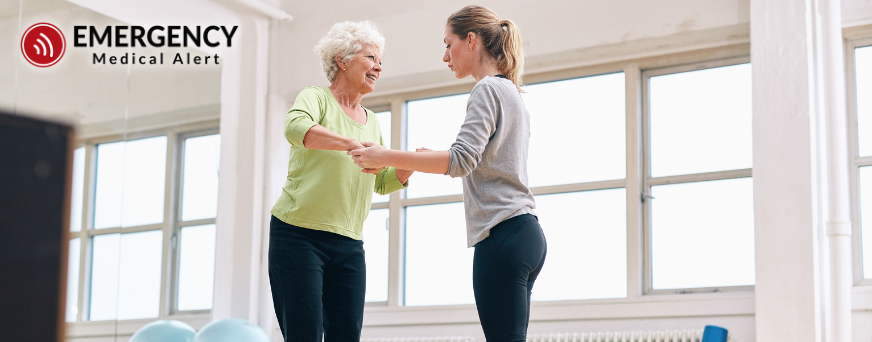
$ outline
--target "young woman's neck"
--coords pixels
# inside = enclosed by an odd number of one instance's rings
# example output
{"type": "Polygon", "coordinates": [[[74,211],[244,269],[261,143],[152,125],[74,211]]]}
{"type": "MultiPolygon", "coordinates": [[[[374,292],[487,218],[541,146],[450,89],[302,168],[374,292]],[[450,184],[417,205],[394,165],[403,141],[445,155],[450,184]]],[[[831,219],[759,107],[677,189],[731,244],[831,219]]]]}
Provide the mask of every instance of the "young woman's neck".
{"type": "Polygon", "coordinates": [[[337,102],[343,107],[352,108],[358,107],[364,95],[351,87],[347,79],[343,76],[337,76],[336,81],[331,84],[329,88],[337,102]]]}
{"type": "Polygon", "coordinates": [[[484,77],[489,76],[493,77],[500,73],[495,63],[482,62],[478,67],[472,70],[471,75],[475,78],[477,82],[484,78],[484,77]]]}

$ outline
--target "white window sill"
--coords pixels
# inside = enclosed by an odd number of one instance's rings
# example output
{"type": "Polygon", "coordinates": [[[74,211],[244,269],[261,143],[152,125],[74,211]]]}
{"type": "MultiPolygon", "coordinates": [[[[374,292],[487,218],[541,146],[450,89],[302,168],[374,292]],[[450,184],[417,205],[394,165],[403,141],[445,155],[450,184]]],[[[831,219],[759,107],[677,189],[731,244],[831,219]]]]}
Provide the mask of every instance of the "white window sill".
{"type": "MultiPolygon", "coordinates": [[[[671,295],[652,295],[636,298],[628,298],[539,302],[533,302],[530,317],[531,322],[545,321],[599,319],[618,319],[664,317],[690,317],[736,315],[753,315],[755,311],[754,291],[735,292],[671,295]]],[[[366,307],[363,325],[367,327],[431,324],[445,324],[478,323],[478,316],[474,305],[448,305],[444,306],[409,307],[366,307]]]]}
{"type": "Polygon", "coordinates": [[[93,321],[70,323],[66,323],[66,336],[68,339],[73,338],[98,337],[115,336],[131,336],[138,330],[145,325],[156,320],[177,320],[185,323],[196,329],[200,328],[211,321],[211,313],[200,313],[198,314],[179,314],[170,316],[154,318],[116,321],[111,320],[105,321],[93,321]]]}

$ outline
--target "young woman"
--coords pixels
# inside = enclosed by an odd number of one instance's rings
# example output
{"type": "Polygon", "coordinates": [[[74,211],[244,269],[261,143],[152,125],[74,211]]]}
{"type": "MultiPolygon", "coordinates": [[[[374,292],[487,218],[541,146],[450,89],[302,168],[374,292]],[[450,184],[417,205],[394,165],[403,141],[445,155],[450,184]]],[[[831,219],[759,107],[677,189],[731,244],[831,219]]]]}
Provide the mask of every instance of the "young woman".
{"type": "Polygon", "coordinates": [[[528,187],[527,162],[530,131],[529,115],[520,96],[523,56],[518,29],[511,20],[503,20],[490,10],[480,6],[468,6],[451,15],[445,29],[446,52],[443,58],[457,78],[473,77],[477,80],[468,100],[466,117],[456,140],[448,151],[430,151],[422,148],[415,152],[390,150],[376,144],[364,143],[367,148],[348,152],[360,167],[370,169],[392,166],[401,169],[441,174],[463,178],[464,203],[468,234],[468,247],[475,247],[473,282],[476,302],[483,330],[488,341],[525,341],[529,314],[532,287],[543,265],[546,253],[546,240],[534,213],[535,201],[528,187]]]}

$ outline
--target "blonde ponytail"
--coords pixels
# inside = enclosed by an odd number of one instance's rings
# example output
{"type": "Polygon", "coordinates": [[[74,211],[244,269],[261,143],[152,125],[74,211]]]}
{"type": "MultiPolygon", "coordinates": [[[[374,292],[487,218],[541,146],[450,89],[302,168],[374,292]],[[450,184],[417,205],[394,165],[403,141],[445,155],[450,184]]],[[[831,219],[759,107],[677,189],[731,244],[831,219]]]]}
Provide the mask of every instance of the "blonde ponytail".
{"type": "Polygon", "coordinates": [[[519,92],[521,92],[524,62],[524,55],[519,31],[516,24],[512,21],[507,19],[500,19],[494,12],[483,6],[467,6],[451,15],[446,24],[452,27],[452,32],[460,37],[466,37],[470,31],[481,37],[487,56],[495,61],[499,72],[515,84],[519,92]]]}

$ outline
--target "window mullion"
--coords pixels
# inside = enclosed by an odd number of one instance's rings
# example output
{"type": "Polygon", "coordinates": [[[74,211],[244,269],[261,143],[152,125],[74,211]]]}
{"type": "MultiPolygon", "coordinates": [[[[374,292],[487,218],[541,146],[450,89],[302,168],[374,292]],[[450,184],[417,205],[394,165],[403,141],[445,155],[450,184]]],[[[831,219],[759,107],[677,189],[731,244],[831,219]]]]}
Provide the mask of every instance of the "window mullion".
{"type": "Polygon", "coordinates": [[[625,79],[626,117],[626,174],[625,185],[627,198],[626,202],[627,224],[626,240],[627,246],[627,298],[639,298],[643,293],[643,281],[644,277],[643,266],[643,252],[642,217],[643,213],[642,204],[639,200],[639,195],[643,192],[642,188],[644,176],[642,169],[642,144],[643,138],[642,134],[641,87],[642,76],[638,65],[629,65],[624,68],[625,79]]]}
{"type": "Polygon", "coordinates": [[[159,318],[172,314],[173,310],[172,300],[175,287],[175,265],[177,250],[174,243],[176,232],[177,203],[178,173],[178,165],[180,145],[179,134],[170,130],[167,135],[166,169],[164,199],[164,214],[162,248],[161,279],[159,318]]]}
{"type": "MultiPolygon", "coordinates": [[[[396,307],[403,305],[404,291],[404,267],[403,263],[404,257],[404,231],[403,216],[404,210],[402,203],[405,193],[405,189],[391,193],[388,204],[389,214],[389,237],[388,270],[388,295],[387,306],[396,307]]],[[[406,129],[406,106],[404,100],[398,98],[391,102],[391,149],[398,150],[404,150],[406,129]]]]}
{"type": "Polygon", "coordinates": [[[744,178],[752,176],[752,169],[745,169],[722,171],[712,172],[681,175],[650,178],[646,180],[646,185],[653,186],[697,182],[717,180],[737,178],[744,178]]]}

